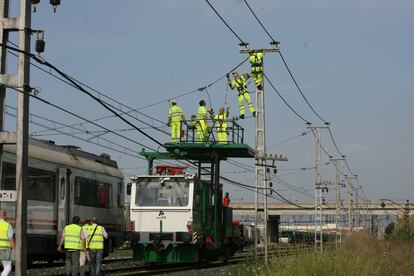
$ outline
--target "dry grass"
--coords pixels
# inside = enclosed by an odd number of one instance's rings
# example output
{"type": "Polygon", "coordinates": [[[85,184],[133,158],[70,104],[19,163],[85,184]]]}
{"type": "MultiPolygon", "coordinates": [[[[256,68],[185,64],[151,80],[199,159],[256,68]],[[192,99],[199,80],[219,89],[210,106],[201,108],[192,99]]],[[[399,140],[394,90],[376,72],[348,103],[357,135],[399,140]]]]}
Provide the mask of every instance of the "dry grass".
{"type": "Polygon", "coordinates": [[[232,275],[312,275],[345,275],[414,275],[414,241],[399,242],[395,241],[379,241],[365,233],[355,233],[350,237],[344,239],[342,248],[338,250],[327,250],[321,254],[299,254],[280,258],[273,259],[268,267],[264,267],[263,265],[247,264],[240,265],[234,269],[232,275]]]}

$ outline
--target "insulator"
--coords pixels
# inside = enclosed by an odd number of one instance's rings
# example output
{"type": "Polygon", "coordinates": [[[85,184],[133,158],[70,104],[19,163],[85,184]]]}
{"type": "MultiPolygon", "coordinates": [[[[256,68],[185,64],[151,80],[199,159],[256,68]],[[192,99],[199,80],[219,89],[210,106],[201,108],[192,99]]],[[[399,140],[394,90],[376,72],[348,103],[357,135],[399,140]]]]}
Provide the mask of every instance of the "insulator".
{"type": "Polygon", "coordinates": [[[57,6],[61,4],[61,0],[50,0],[50,3],[53,7],[54,12],[56,12],[57,6]]]}
{"type": "Polygon", "coordinates": [[[37,12],[36,5],[40,3],[40,0],[31,0],[31,4],[33,5],[33,12],[36,12],[36,10],[37,12]]]}
{"type": "Polygon", "coordinates": [[[45,41],[42,39],[37,39],[35,45],[35,49],[38,54],[39,52],[39,54],[44,52],[45,48],[45,41]]]}
{"type": "Polygon", "coordinates": [[[277,169],[275,167],[273,170],[274,175],[275,174],[277,174],[277,169]]]}
{"type": "Polygon", "coordinates": [[[270,168],[266,168],[266,172],[269,173],[270,173],[270,168]]]}

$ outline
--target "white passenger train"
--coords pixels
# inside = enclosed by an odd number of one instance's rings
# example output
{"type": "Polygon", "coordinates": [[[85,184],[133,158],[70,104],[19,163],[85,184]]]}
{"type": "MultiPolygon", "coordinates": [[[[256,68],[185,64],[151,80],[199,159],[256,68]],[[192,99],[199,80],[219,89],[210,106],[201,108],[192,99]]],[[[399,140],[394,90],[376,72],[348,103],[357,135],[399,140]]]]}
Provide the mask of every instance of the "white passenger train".
{"type": "MultiPolygon", "coordinates": [[[[27,189],[28,193],[28,217],[27,232],[28,260],[54,260],[58,255],[56,249],[62,231],[65,225],[71,222],[72,216],[79,216],[82,222],[92,217],[96,217],[105,228],[109,235],[107,250],[122,245],[125,226],[123,211],[124,203],[124,192],[123,175],[116,163],[106,153],[99,156],[85,152],[74,146],[58,146],[49,141],[30,139],[29,146],[29,164],[27,189]]],[[[15,190],[15,159],[16,145],[4,145],[3,164],[1,190],[15,190]]],[[[2,202],[1,207],[7,211],[7,220],[14,225],[15,221],[15,203],[2,202]]]]}

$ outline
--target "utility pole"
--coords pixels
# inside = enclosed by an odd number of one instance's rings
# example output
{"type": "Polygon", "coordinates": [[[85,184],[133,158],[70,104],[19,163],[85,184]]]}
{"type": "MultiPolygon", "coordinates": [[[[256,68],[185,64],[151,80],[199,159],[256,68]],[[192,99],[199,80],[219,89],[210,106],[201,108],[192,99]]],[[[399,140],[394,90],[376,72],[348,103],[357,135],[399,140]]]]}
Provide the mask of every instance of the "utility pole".
{"type": "Polygon", "coordinates": [[[345,156],[342,157],[344,158],[332,158],[331,160],[333,161],[335,168],[335,191],[336,195],[335,200],[335,221],[334,219],[336,233],[335,238],[335,243],[336,247],[340,246],[342,241],[341,231],[338,225],[340,220],[340,206],[341,198],[340,191],[341,187],[340,178],[340,172],[339,161],[343,161],[345,156]]]}
{"type": "MultiPolygon", "coordinates": [[[[26,238],[27,230],[27,185],[28,149],[28,139],[30,76],[29,72],[30,66],[29,57],[23,53],[18,54],[17,76],[6,74],[6,57],[7,49],[3,46],[1,50],[0,80],[5,86],[2,85],[0,89],[0,104],[1,108],[0,113],[1,124],[0,129],[0,160],[3,152],[3,144],[16,144],[16,192],[17,196],[16,207],[16,230],[15,259],[16,275],[26,275],[27,258],[26,260],[27,246],[26,238]],[[17,94],[17,108],[16,133],[4,132],[4,102],[6,86],[14,87],[20,90],[17,94]]],[[[9,12],[10,6],[9,0],[0,0],[1,42],[5,46],[8,42],[8,37],[9,33],[14,31],[19,33],[19,49],[26,52],[30,52],[31,20],[31,4],[30,0],[20,0],[19,7],[19,15],[15,18],[9,18],[9,12]]],[[[13,193],[12,190],[7,192],[13,193]]]]}
{"type": "Polygon", "coordinates": [[[315,230],[314,234],[315,252],[319,246],[321,253],[323,249],[323,198],[322,194],[323,190],[322,184],[321,157],[321,153],[320,130],[329,128],[329,123],[325,123],[325,126],[313,126],[312,127],[310,123],[306,123],[306,128],[311,129],[315,136],[316,140],[315,163],[316,172],[315,187],[315,207],[314,222],[315,230]]]}
{"type": "MultiPolygon", "coordinates": [[[[264,195],[263,199],[264,219],[265,220],[263,234],[264,240],[265,262],[267,266],[268,260],[268,247],[267,224],[268,219],[267,204],[267,194],[268,192],[266,172],[266,163],[267,159],[266,150],[266,135],[265,112],[264,84],[263,80],[261,86],[262,90],[259,90],[256,86],[256,115],[255,150],[255,158],[256,162],[255,171],[256,178],[255,201],[255,227],[254,231],[255,241],[255,258],[257,259],[258,254],[257,250],[258,246],[258,235],[257,231],[258,219],[259,191],[261,185],[264,195]]],[[[255,53],[263,53],[262,68],[264,68],[263,63],[265,53],[272,52],[279,52],[279,47],[277,43],[271,42],[271,48],[257,49],[254,50],[255,53]]],[[[240,53],[245,54],[249,54],[248,43],[242,43],[238,45],[241,46],[240,53]]]]}
{"type": "Polygon", "coordinates": [[[355,177],[350,177],[346,175],[347,176],[345,176],[348,183],[348,217],[349,223],[348,232],[349,236],[353,231],[354,223],[354,217],[353,198],[352,200],[353,196],[354,186],[352,180],[355,177]]]}

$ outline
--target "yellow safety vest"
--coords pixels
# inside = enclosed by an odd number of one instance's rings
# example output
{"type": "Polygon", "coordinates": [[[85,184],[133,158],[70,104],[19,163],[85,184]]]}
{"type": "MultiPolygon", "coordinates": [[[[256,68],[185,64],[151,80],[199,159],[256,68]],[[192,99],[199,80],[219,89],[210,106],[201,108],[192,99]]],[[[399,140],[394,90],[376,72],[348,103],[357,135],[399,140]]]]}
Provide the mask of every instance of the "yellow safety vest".
{"type": "Polygon", "coordinates": [[[227,117],[226,113],[220,114],[222,113],[220,113],[216,115],[215,118],[217,126],[217,131],[220,132],[225,132],[227,128],[227,117]]]}
{"type": "Polygon", "coordinates": [[[169,119],[168,117],[169,122],[173,123],[182,122],[180,121],[185,121],[185,116],[183,112],[182,108],[176,105],[173,105],[169,110],[169,119]]]}
{"type": "Polygon", "coordinates": [[[200,119],[207,119],[208,113],[206,108],[204,107],[206,106],[199,106],[197,114],[197,118],[200,119]]]}
{"type": "Polygon", "coordinates": [[[10,244],[8,234],[8,230],[10,225],[9,223],[4,221],[0,221],[0,250],[3,250],[10,249],[10,244]]]}
{"type": "Polygon", "coordinates": [[[261,73],[263,70],[263,53],[261,52],[254,52],[256,53],[252,53],[249,57],[249,60],[251,64],[251,72],[254,73],[261,73]]]}
{"type": "Polygon", "coordinates": [[[92,249],[103,249],[104,247],[104,239],[103,235],[102,226],[94,224],[94,225],[89,226],[88,231],[87,248],[92,249]],[[95,227],[96,227],[96,231],[95,232],[95,227]],[[92,233],[93,234],[93,238],[92,235],[92,233]]]}
{"type": "Polygon", "coordinates": [[[233,80],[230,82],[230,86],[232,89],[237,88],[239,95],[246,93],[248,93],[248,91],[246,85],[246,81],[245,77],[242,76],[238,78],[233,80]]]}
{"type": "Polygon", "coordinates": [[[71,224],[64,227],[64,248],[67,249],[78,250],[82,250],[81,229],[80,225],[75,224],[71,224]]]}

